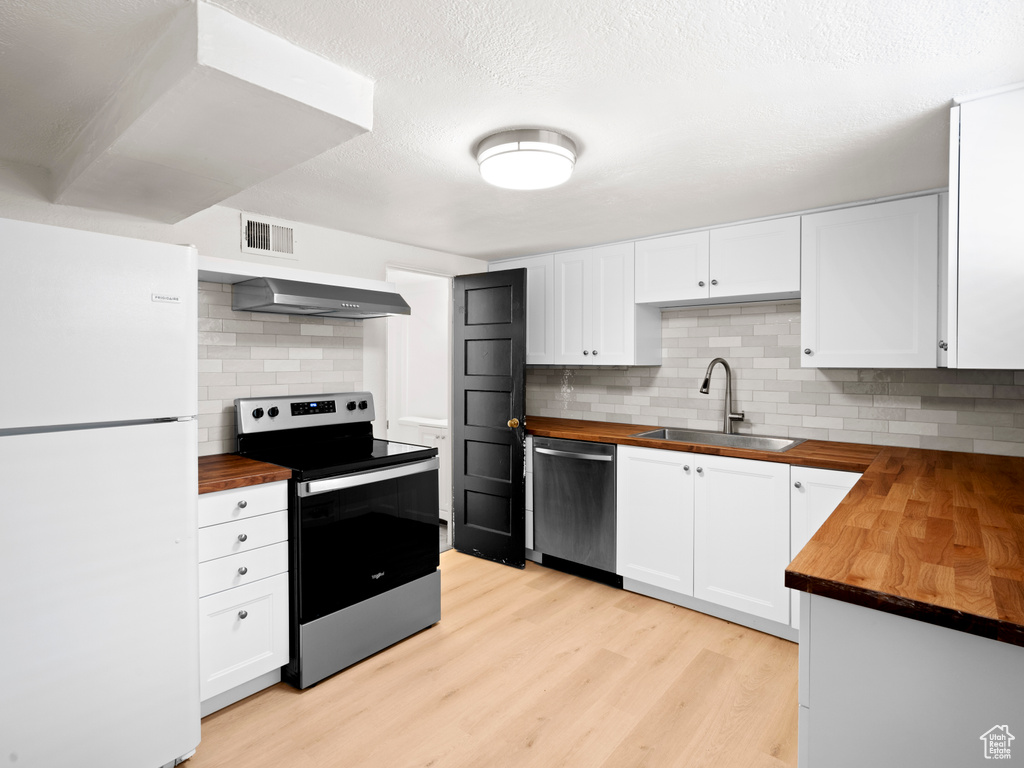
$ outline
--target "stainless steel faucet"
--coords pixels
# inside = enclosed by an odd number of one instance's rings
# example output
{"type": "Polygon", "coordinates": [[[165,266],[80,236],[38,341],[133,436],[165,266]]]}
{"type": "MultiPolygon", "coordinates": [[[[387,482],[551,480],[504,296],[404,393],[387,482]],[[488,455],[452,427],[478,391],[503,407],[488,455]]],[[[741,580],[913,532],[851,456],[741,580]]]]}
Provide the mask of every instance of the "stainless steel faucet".
{"type": "Polygon", "coordinates": [[[745,416],[744,412],[733,412],[731,377],[731,369],[728,363],[723,358],[715,358],[710,363],[706,371],[704,380],[699,390],[701,394],[708,394],[712,372],[715,365],[720,363],[725,371],[726,380],[724,402],[723,433],[728,434],[733,433],[733,421],[742,421],[745,416]]]}

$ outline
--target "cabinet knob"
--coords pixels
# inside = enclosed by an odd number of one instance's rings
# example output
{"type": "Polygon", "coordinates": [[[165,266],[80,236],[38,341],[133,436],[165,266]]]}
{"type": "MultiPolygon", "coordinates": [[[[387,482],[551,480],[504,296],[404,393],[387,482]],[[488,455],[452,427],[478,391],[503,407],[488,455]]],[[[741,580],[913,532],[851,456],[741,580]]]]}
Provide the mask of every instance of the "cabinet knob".
{"type": "Polygon", "coordinates": [[[245,620],[243,619],[247,618],[248,614],[246,610],[240,610],[238,613],[238,618],[241,620],[245,620]]]}
{"type": "Polygon", "coordinates": [[[805,348],[804,350],[804,354],[807,355],[812,355],[813,353],[813,351],[809,348],[805,348]]]}
{"type": "Polygon", "coordinates": [[[597,356],[598,355],[598,351],[596,350],[592,350],[592,354],[593,356],[597,356]]]}
{"type": "Polygon", "coordinates": [[[698,466],[696,469],[696,471],[698,474],[702,474],[704,470],[703,469],[703,468],[698,466]]]}
{"type": "Polygon", "coordinates": [[[244,542],[248,539],[247,534],[243,533],[238,535],[238,541],[243,542],[244,542]]]}
{"type": "Polygon", "coordinates": [[[705,282],[703,281],[699,281],[698,283],[699,287],[703,287],[705,286],[705,282]]]}
{"type": "Polygon", "coordinates": [[[687,472],[690,470],[690,466],[688,464],[683,466],[683,470],[687,472]]]}
{"type": "Polygon", "coordinates": [[[802,487],[802,483],[800,481],[796,481],[795,483],[794,481],[794,487],[798,489],[802,487]]]}
{"type": "Polygon", "coordinates": [[[238,569],[238,574],[242,576],[246,575],[248,571],[247,567],[243,566],[239,568],[238,569]]]}
{"type": "Polygon", "coordinates": [[[948,343],[944,341],[940,340],[938,345],[940,349],[945,350],[943,351],[948,350],[948,343]]]}
{"type": "Polygon", "coordinates": [[[587,350],[583,350],[583,355],[587,356],[588,354],[589,356],[589,351],[587,350]]]}
{"type": "Polygon", "coordinates": [[[719,284],[718,283],[717,279],[712,279],[710,284],[714,286],[719,284]]]}
{"type": "Polygon", "coordinates": [[[247,507],[247,501],[245,500],[240,500],[238,503],[238,507],[243,509],[247,507]]]}

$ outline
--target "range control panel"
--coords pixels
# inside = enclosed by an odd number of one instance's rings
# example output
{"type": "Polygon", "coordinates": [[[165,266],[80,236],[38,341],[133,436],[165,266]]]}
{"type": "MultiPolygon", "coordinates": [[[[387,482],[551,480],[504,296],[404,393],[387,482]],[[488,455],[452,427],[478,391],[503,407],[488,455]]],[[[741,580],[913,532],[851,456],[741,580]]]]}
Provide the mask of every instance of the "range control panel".
{"type": "Polygon", "coordinates": [[[371,422],[375,418],[372,394],[368,392],[328,393],[320,395],[308,395],[235,399],[236,425],[236,434],[248,434],[304,427],[371,422]]]}

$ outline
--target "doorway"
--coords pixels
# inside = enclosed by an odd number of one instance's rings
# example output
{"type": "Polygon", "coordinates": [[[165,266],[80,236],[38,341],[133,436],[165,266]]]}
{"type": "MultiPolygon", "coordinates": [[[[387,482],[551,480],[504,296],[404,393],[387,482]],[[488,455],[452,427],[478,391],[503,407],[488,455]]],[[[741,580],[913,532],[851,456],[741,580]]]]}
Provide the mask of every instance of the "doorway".
{"type": "Polygon", "coordinates": [[[387,267],[385,279],[393,284],[412,309],[409,316],[388,316],[386,333],[387,381],[387,440],[437,447],[439,456],[439,521],[442,533],[449,544],[452,502],[450,419],[451,385],[451,277],[396,267],[387,267]]]}

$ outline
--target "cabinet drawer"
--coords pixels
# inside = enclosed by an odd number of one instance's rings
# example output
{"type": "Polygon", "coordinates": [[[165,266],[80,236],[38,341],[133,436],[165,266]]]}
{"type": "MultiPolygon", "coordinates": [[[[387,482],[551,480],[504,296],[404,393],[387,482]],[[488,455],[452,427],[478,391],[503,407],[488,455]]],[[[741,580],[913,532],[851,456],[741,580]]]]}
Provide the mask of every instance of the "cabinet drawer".
{"type": "Polygon", "coordinates": [[[287,481],[276,482],[198,495],[198,527],[214,525],[282,510],[287,508],[287,481]]]}
{"type": "Polygon", "coordinates": [[[200,699],[205,700],[288,663],[288,576],[281,574],[200,599],[200,699]]]}
{"type": "Polygon", "coordinates": [[[287,540],[287,511],[280,511],[264,515],[202,528],[198,532],[198,558],[200,563],[215,559],[248,551],[287,540]]]}
{"type": "Polygon", "coordinates": [[[199,593],[202,597],[253,582],[288,571],[288,554],[287,541],[204,562],[199,565],[199,593]]]}

